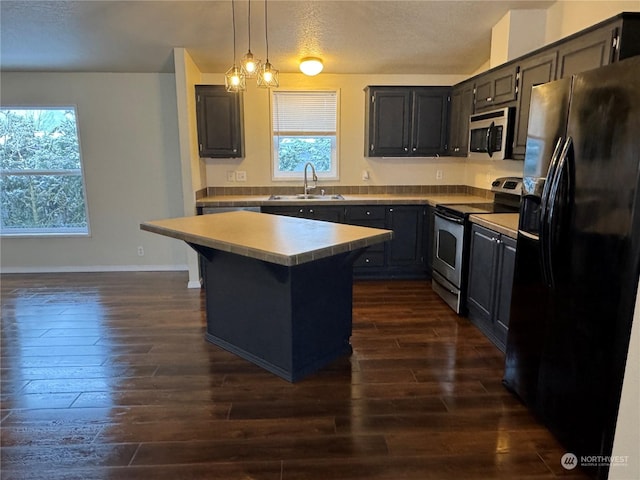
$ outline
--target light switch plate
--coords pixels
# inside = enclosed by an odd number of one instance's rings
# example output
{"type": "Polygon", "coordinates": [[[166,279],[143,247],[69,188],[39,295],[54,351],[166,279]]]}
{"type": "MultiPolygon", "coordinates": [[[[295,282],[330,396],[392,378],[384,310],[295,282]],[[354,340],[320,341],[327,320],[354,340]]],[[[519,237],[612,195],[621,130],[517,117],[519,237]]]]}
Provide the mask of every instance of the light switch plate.
{"type": "Polygon", "coordinates": [[[227,181],[230,182],[235,182],[236,180],[236,175],[234,171],[227,171],[227,181]]]}

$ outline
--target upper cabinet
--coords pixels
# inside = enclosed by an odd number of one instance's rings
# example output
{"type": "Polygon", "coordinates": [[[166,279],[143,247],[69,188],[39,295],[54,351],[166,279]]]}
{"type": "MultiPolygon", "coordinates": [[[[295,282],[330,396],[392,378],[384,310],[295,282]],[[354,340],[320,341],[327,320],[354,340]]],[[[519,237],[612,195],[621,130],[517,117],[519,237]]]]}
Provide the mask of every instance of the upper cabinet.
{"type": "Polygon", "coordinates": [[[394,156],[422,156],[441,155],[446,152],[448,116],[450,87],[418,87],[372,86],[366,88],[366,112],[367,124],[365,136],[365,154],[371,157],[394,156]]]}
{"type": "Polygon", "coordinates": [[[468,156],[469,128],[469,118],[474,112],[474,83],[470,81],[461,83],[453,87],[451,94],[449,128],[448,156],[468,156]]]}
{"type": "Polygon", "coordinates": [[[243,156],[244,146],[243,115],[243,100],[242,93],[235,93],[227,92],[224,85],[196,85],[196,110],[199,153],[201,158],[238,158],[243,156]]]}
{"type": "Polygon", "coordinates": [[[557,54],[556,50],[548,53],[543,53],[526,59],[519,63],[519,95],[515,120],[512,154],[513,158],[524,158],[527,136],[528,124],[532,87],[538,85],[554,80],[556,72],[557,54]]]}
{"type": "Polygon", "coordinates": [[[512,159],[524,159],[526,146],[530,97],[532,87],[606,65],[610,63],[640,54],[640,12],[624,13],[519,58],[467,80],[453,87],[452,94],[449,130],[449,147],[448,154],[454,156],[466,156],[468,148],[468,115],[506,106],[516,107],[516,116],[512,149],[512,159]],[[474,103],[471,113],[468,105],[469,85],[474,85],[475,91],[471,94],[474,103]]]}
{"type": "Polygon", "coordinates": [[[502,104],[515,100],[517,93],[517,65],[508,65],[507,67],[496,69],[488,73],[477,78],[475,85],[475,112],[481,112],[484,110],[492,109],[502,104]]]}

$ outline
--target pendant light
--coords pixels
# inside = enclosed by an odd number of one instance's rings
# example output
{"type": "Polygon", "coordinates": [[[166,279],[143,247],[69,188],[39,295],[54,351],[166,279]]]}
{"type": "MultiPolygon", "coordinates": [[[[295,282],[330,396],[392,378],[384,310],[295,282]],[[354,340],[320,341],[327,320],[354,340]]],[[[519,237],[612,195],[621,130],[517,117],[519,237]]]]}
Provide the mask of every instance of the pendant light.
{"type": "Polygon", "coordinates": [[[232,13],[233,35],[233,66],[225,73],[225,84],[227,92],[235,92],[244,91],[246,88],[246,80],[245,75],[242,71],[242,69],[237,67],[235,62],[236,60],[236,46],[235,23],[235,2],[232,0],[232,13]]]}
{"type": "Polygon", "coordinates": [[[242,72],[243,72],[246,78],[252,78],[257,75],[259,70],[260,70],[261,60],[255,58],[251,50],[251,0],[248,0],[248,51],[243,58],[241,65],[242,72]]]}
{"type": "Polygon", "coordinates": [[[267,0],[264,1],[265,12],[265,26],[266,60],[262,66],[258,74],[257,85],[262,88],[278,87],[279,83],[278,79],[279,71],[270,64],[268,54],[269,51],[268,46],[268,32],[267,9],[267,0]]]}

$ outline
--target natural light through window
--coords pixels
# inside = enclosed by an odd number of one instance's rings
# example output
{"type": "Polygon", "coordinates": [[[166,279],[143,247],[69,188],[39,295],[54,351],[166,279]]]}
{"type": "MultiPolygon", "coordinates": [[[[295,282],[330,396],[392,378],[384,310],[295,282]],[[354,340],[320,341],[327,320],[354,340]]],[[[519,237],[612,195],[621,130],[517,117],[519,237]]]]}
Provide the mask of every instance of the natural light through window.
{"type": "Polygon", "coordinates": [[[72,106],[31,108],[33,107],[0,108],[0,235],[87,235],[89,231],[81,158],[76,119],[76,109],[72,106]]]}
{"type": "Polygon", "coordinates": [[[302,179],[305,164],[310,161],[314,166],[318,177],[326,179],[338,179],[338,114],[339,96],[337,91],[273,91],[272,96],[273,160],[273,176],[274,180],[302,179]]]}

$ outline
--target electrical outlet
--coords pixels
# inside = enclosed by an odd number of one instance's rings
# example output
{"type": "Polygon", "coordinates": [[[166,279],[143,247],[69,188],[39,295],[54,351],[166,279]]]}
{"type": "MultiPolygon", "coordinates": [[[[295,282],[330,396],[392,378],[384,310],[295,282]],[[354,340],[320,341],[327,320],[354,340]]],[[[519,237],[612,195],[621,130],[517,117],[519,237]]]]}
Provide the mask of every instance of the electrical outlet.
{"type": "Polygon", "coordinates": [[[144,256],[144,251],[143,246],[138,246],[137,248],[137,252],[138,256],[144,256]]]}
{"type": "Polygon", "coordinates": [[[236,180],[236,175],[235,171],[227,171],[227,181],[230,182],[235,182],[236,180]]]}
{"type": "Polygon", "coordinates": [[[362,173],[362,180],[368,180],[370,179],[370,175],[368,170],[363,170],[362,173]]]}
{"type": "Polygon", "coordinates": [[[236,171],[235,173],[236,181],[241,182],[246,182],[247,180],[247,176],[246,171],[236,171]]]}
{"type": "Polygon", "coordinates": [[[436,179],[438,180],[442,180],[443,178],[443,171],[441,170],[437,170],[436,173],[436,179]]]}

